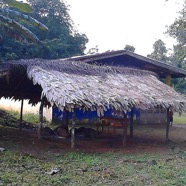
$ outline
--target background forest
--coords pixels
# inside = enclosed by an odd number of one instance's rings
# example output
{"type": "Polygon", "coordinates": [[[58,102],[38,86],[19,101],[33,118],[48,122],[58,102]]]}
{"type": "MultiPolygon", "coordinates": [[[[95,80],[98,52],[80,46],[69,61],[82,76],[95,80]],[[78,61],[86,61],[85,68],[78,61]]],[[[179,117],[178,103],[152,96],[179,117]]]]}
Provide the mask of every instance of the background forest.
{"type": "MultiPolygon", "coordinates": [[[[179,17],[175,19],[174,23],[170,24],[172,25],[167,26],[167,30],[165,34],[176,39],[176,43],[173,47],[173,50],[168,49],[166,48],[166,44],[160,39],[157,40],[153,45],[153,51],[152,53],[148,55],[148,57],[167,63],[175,66],[181,68],[186,69],[186,1],[184,1],[183,7],[179,12],[179,17]]],[[[174,79],[172,83],[175,89],[180,92],[186,94],[186,81],[184,77],[184,79],[180,78],[181,79],[174,79]]]]}
{"type": "MultiPolygon", "coordinates": [[[[80,33],[75,29],[74,24],[69,15],[67,7],[63,1],[57,0],[28,0],[28,2],[31,6],[33,10],[29,15],[33,18],[41,22],[48,27],[48,31],[43,31],[42,29],[38,29],[24,20],[19,17],[13,17],[14,19],[22,25],[25,26],[38,37],[41,42],[41,44],[34,43],[17,36],[16,31],[12,29],[10,30],[5,24],[1,24],[1,19],[0,22],[0,57],[2,60],[6,60],[26,58],[43,58],[52,59],[69,57],[75,55],[79,55],[83,54],[85,49],[85,45],[88,41],[86,35],[80,33]]],[[[6,6],[7,9],[18,11],[15,7],[6,6]]],[[[1,8],[5,7],[5,3],[1,3],[1,8]]]]}

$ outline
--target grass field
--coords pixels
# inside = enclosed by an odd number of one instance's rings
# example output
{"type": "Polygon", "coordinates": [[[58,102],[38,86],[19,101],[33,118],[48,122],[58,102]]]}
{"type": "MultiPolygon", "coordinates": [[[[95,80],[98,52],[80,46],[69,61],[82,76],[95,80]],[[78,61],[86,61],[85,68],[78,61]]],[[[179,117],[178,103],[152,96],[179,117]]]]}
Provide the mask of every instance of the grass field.
{"type": "Polygon", "coordinates": [[[0,185],[39,185],[47,186],[70,185],[78,185],[82,186],[87,185],[129,185],[133,186],[154,185],[160,186],[167,185],[183,186],[186,185],[186,151],[178,154],[160,155],[145,154],[143,155],[124,155],[121,153],[112,153],[92,154],[76,152],[72,152],[64,154],[56,154],[44,153],[42,157],[35,157],[24,154],[13,152],[15,151],[5,151],[0,153],[1,158],[0,161],[0,185]]]}
{"type": "MultiPolygon", "coordinates": [[[[170,129],[170,139],[172,140],[167,143],[164,142],[165,136],[165,129],[160,126],[135,126],[134,135],[134,139],[128,138],[128,146],[124,150],[120,144],[121,139],[113,136],[105,139],[85,140],[81,140],[77,141],[78,148],[72,151],[69,147],[69,141],[57,141],[50,139],[40,140],[35,136],[31,134],[35,131],[23,130],[22,132],[15,128],[5,126],[1,124],[6,119],[8,123],[15,121],[8,116],[4,119],[0,118],[0,147],[5,147],[6,151],[0,151],[0,186],[57,186],[61,185],[74,186],[85,186],[89,185],[98,186],[106,186],[110,185],[123,186],[147,186],[151,185],[156,186],[186,186],[186,127],[177,127],[173,125],[170,129]],[[82,145],[85,144],[86,148],[82,145]]],[[[176,123],[176,115],[175,120],[176,123]]]]}
{"type": "Polygon", "coordinates": [[[177,124],[186,124],[186,113],[182,113],[180,117],[178,113],[175,113],[174,116],[174,122],[172,123],[177,124]]]}

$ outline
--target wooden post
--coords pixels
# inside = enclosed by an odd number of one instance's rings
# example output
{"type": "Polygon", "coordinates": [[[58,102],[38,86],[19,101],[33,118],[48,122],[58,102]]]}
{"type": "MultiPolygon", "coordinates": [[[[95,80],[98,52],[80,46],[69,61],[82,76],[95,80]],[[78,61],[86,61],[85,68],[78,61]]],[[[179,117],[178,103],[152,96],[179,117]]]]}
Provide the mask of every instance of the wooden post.
{"type": "Polygon", "coordinates": [[[132,108],[131,112],[130,125],[130,136],[133,137],[133,124],[134,112],[134,108],[132,108]]]}
{"type": "MultiPolygon", "coordinates": [[[[169,109],[167,109],[167,117],[166,130],[166,141],[168,141],[169,137],[169,130],[170,120],[169,113],[169,109]]],[[[172,75],[168,74],[166,76],[166,84],[169,86],[171,86],[171,76],[172,75]]]]}
{"type": "Polygon", "coordinates": [[[39,111],[39,131],[38,129],[39,139],[43,138],[42,137],[42,133],[43,121],[43,99],[42,97],[40,106],[39,111]]]}
{"type": "Polygon", "coordinates": [[[72,118],[71,131],[71,148],[74,149],[75,145],[75,109],[74,112],[72,114],[72,118]]]}
{"type": "Polygon", "coordinates": [[[168,141],[169,137],[169,127],[170,121],[169,112],[169,108],[167,108],[167,116],[166,129],[166,141],[168,141]]]}
{"type": "Polygon", "coordinates": [[[66,128],[69,132],[68,128],[69,130],[68,126],[69,122],[68,124],[69,118],[69,111],[67,110],[65,110],[65,122],[66,128]]]}
{"type": "Polygon", "coordinates": [[[24,99],[21,100],[21,105],[20,118],[20,124],[19,129],[21,132],[22,128],[22,122],[23,118],[22,120],[23,116],[23,105],[24,99]]]}
{"type": "Polygon", "coordinates": [[[127,143],[127,133],[128,123],[127,114],[124,114],[124,118],[122,123],[123,125],[123,147],[126,147],[127,143]]]}
{"type": "Polygon", "coordinates": [[[171,76],[172,75],[168,74],[167,73],[165,81],[168,86],[171,86],[171,76]]]}

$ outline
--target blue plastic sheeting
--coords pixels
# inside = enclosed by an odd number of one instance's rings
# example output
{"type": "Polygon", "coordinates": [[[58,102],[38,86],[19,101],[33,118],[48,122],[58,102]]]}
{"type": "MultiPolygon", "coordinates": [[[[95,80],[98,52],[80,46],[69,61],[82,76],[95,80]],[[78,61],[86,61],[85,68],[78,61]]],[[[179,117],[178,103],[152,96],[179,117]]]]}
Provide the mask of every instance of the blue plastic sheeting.
{"type": "MultiPolygon", "coordinates": [[[[88,119],[90,120],[94,119],[99,118],[96,111],[85,111],[84,113],[84,111],[77,108],[76,110],[75,108],[76,115],[76,119],[80,120],[84,119],[88,119]]],[[[53,119],[56,120],[65,120],[66,116],[66,112],[64,112],[60,111],[57,107],[53,107],[53,119]]],[[[104,115],[106,117],[114,117],[113,112],[113,111],[114,110],[110,109],[106,111],[105,110],[104,115]]],[[[137,119],[138,118],[140,117],[140,113],[139,109],[134,108],[134,115],[135,115],[137,119]]],[[[70,119],[72,119],[72,114],[70,111],[68,117],[70,119]]],[[[129,119],[131,116],[131,112],[127,112],[127,115],[129,119]]]]}

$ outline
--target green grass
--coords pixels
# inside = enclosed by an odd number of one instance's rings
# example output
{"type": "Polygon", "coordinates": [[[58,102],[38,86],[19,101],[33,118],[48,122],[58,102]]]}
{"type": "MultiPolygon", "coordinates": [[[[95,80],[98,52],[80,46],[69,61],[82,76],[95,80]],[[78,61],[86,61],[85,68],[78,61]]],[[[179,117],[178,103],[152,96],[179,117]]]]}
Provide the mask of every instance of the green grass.
{"type": "Polygon", "coordinates": [[[0,160],[0,185],[41,185],[45,186],[52,185],[83,185],[132,185],[142,186],[145,185],[174,185],[179,186],[186,185],[186,156],[182,155],[161,156],[155,156],[150,154],[140,155],[125,155],[121,153],[110,153],[92,154],[77,152],[72,152],[64,154],[43,154],[43,157],[39,158],[11,151],[0,152],[1,159],[0,160]],[[48,174],[54,167],[60,171],[56,174],[52,175],[48,174]],[[149,165],[148,161],[153,159],[153,160],[157,161],[157,165],[149,165]],[[170,159],[170,162],[165,160],[170,159]]]}
{"type": "MultiPolygon", "coordinates": [[[[174,153],[174,148],[169,144],[166,145],[170,147],[170,152],[162,153],[161,152],[151,153],[150,147],[148,147],[149,153],[134,151],[137,152],[133,154],[127,153],[123,150],[115,152],[95,153],[87,153],[79,151],[74,151],[68,152],[64,148],[64,152],[60,154],[57,148],[62,148],[58,143],[58,145],[51,141],[38,141],[26,135],[30,133],[24,134],[17,130],[13,130],[4,126],[0,126],[0,147],[4,147],[8,150],[1,152],[0,150],[0,185],[7,186],[21,185],[26,186],[53,186],[57,185],[80,186],[88,185],[99,186],[115,185],[140,186],[148,185],[159,186],[182,186],[186,185],[186,155],[184,137],[184,135],[181,143],[176,142],[172,142],[173,147],[179,146],[181,150],[178,154],[174,153]],[[23,149],[26,150],[34,146],[37,146],[29,151],[36,155],[22,153],[23,149]],[[50,176],[49,172],[55,168],[60,171],[55,174],[50,176]],[[153,165],[149,162],[155,160],[158,164],[153,165]],[[56,148],[57,151],[49,149],[49,147],[56,148]],[[40,154],[37,150],[40,150],[40,154]]],[[[163,129],[161,128],[148,128],[146,126],[144,130],[140,125],[135,130],[135,135],[140,132],[140,136],[148,133],[154,136],[159,131],[163,129]]],[[[8,116],[4,118],[0,118],[0,122],[5,120],[9,123],[11,123],[10,117],[8,116]]],[[[19,114],[13,113],[12,115],[19,118],[19,114]]],[[[182,135],[175,133],[176,137],[182,135]]],[[[163,136],[158,133],[157,137],[163,136]]],[[[34,120],[32,117],[30,121],[34,120]]]]}
{"type": "MultiPolygon", "coordinates": [[[[25,114],[23,114],[23,120],[28,122],[35,123],[39,123],[39,114],[27,113],[25,114]]],[[[9,113],[17,119],[21,118],[20,117],[20,113],[16,111],[6,111],[9,113]]]]}
{"type": "Polygon", "coordinates": [[[186,124],[186,113],[182,113],[181,116],[181,118],[177,112],[176,114],[175,112],[174,117],[173,123],[176,124],[186,124]]]}
{"type": "MultiPolygon", "coordinates": [[[[39,122],[39,114],[27,113],[25,114],[23,114],[23,120],[27,122],[38,124],[39,122]]],[[[20,119],[20,113],[16,111],[5,111],[10,114],[17,119],[20,119]]],[[[44,122],[46,122],[46,118],[44,116],[44,122]]]]}

